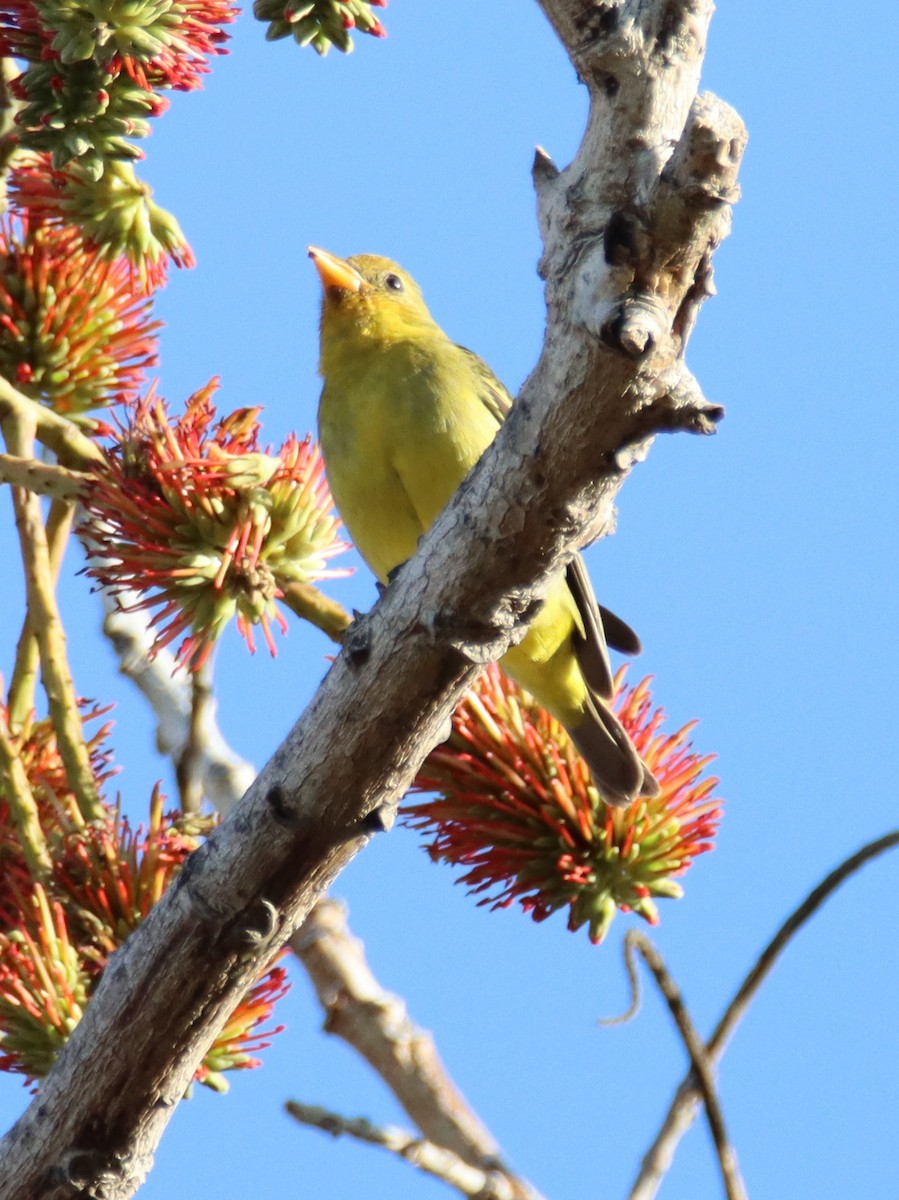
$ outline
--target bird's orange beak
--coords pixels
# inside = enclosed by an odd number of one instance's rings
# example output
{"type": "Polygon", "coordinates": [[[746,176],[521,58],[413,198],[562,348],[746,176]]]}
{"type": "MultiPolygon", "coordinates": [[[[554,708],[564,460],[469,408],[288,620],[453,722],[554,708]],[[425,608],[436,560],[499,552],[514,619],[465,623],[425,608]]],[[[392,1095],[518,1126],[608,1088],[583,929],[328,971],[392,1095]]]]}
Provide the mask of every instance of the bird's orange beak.
{"type": "Polygon", "coordinates": [[[355,293],[359,292],[363,285],[364,281],[361,275],[346,261],[318,247],[308,246],[308,254],[314,264],[319,274],[324,289],[336,288],[355,293]]]}

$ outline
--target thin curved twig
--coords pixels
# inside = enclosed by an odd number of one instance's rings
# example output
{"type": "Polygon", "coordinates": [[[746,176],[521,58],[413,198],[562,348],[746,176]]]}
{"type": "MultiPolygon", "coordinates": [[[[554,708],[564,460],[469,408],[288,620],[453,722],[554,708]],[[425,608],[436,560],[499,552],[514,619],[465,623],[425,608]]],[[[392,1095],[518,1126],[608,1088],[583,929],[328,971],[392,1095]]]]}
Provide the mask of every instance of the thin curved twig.
{"type": "Polygon", "coordinates": [[[630,930],[625,938],[624,951],[632,982],[636,984],[637,977],[633,956],[635,951],[640,953],[653,975],[672,1015],[692,1064],[692,1073],[706,1111],[728,1200],[747,1200],[747,1194],[738,1167],[736,1153],[728,1135],[714,1077],[714,1063],[693,1022],[677,984],[669,972],[658,950],[641,930],[630,930]]]}
{"type": "MultiPolygon", "coordinates": [[[[735,1030],[771,969],[792,938],[847,879],[879,855],[899,845],[899,830],[894,830],[864,845],[825,876],[783,923],[761,953],[724,1012],[706,1046],[706,1054],[712,1065],[720,1061],[735,1030]]],[[[692,1069],[678,1087],[658,1134],[642,1160],[640,1170],[627,1200],[652,1200],[671,1165],[678,1143],[691,1126],[702,1098],[692,1069]]]]}

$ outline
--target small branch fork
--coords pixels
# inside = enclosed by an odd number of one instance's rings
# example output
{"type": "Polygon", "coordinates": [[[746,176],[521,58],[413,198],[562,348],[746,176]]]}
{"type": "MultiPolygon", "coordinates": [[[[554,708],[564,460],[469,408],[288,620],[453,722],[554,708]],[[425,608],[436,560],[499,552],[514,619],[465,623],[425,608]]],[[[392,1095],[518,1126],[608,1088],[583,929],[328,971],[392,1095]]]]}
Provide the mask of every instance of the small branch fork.
{"type": "Polygon", "coordinates": [[[713,1065],[707,1050],[694,1025],[680,991],[656,947],[642,931],[632,930],[625,936],[624,947],[625,962],[634,997],[632,1009],[636,1009],[639,1002],[639,981],[634,956],[638,952],[647,964],[668,1006],[692,1064],[692,1073],[705,1108],[721,1171],[727,1200],[747,1200],[747,1194],[739,1172],[736,1155],[727,1132],[722,1109],[718,1098],[713,1065]]]}
{"type": "Polygon", "coordinates": [[[27,490],[34,493],[73,503],[80,499],[90,478],[86,473],[50,464],[43,463],[38,460],[0,453],[0,483],[7,483],[27,490]]]}
{"type": "MultiPolygon", "coordinates": [[[[653,1200],[671,1165],[678,1143],[693,1123],[699,1105],[705,1102],[711,1124],[711,1111],[708,1107],[709,1096],[714,1096],[714,1088],[709,1088],[711,1073],[724,1054],[730,1039],[771,970],[792,939],[843,883],[874,859],[891,849],[899,847],[899,829],[888,833],[866,844],[827,874],[783,923],[759,956],[726,1009],[708,1042],[687,1050],[691,1056],[691,1069],[678,1087],[658,1134],[643,1159],[640,1170],[629,1194],[629,1200],[653,1200]]],[[[629,961],[627,970],[634,989],[634,1002],[628,1015],[634,1011],[637,999],[636,980],[633,965],[629,961]]],[[[722,1172],[726,1169],[716,1135],[722,1172]]],[[[671,1007],[671,1001],[660,980],[660,986],[671,1007]]]]}
{"type": "Polygon", "coordinates": [[[18,391],[8,380],[0,376],[0,421],[15,420],[33,428],[38,440],[56,453],[62,463],[82,470],[103,460],[102,449],[70,420],[18,391]]]}
{"type": "Polygon", "coordinates": [[[319,1129],[333,1137],[348,1136],[368,1144],[382,1147],[423,1172],[441,1180],[463,1196],[477,1200],[542,1200],[536,1192],[518,1190],[505,1174],[472,1166],[449,1150],[396,1127],[379,1127],[364,1118],[348,1118],[319,1107],[288,1100],[285,1110],[300,1124],[319,1129]]]}
{"type": "Polygon", "coordinates": [[[513,1177],[502,1161],[497,1143],[456,1087],[443,1066],[431,1035],[413,1023],[401,998],[385,990],[369,968],[362,943],[349,931],[345,904],[332,899],[320,900],[290,943],[306,969],[326,1016],[324,1030],[343,1039],[377,1072],[427,1139],[471,1166],[513,1177]]]}

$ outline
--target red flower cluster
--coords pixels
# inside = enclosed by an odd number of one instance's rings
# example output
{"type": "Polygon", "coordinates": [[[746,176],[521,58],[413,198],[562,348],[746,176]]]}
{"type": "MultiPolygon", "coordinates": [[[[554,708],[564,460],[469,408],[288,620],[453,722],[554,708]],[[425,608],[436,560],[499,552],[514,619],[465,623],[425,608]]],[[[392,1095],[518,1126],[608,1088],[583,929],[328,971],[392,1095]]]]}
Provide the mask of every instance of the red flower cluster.
{"type": "Polygon", "coordinates": [[[286,630],[286,622],[275,604],[287,582],[310,582],[347,573],[326,567],[327,560],[344,549],[317,445],[291,435],[276,454],[259,450],[259,408],[240,409],[219,419],[211,399],[219,381],[213,380],[188,399],[184,415],[173,421],[153,390],[131,409],[119,440],[97,473],[85,503],[86,521],[83,528],[91,547],[89,574],[114,591],[138,593],[126,604],[155,610],[158,648],[184,635],[177,655],[191,669],[201,666],[232,616],[252,652],[254,626],[259,625],[272,655],[275,651],[271,622],[286,630]]]}
{"type": "MultiPolygon", "coordinates": [[[[0,861],[3,867],[0,894],[0,1068],[36,1081],[46,1075],[79,1019],[111,955],[150,912],[212,822],[163,813],[163,797],[157,788],[151,800],[149,827],[133,829],[117,808],[109,808],[106,821],[84,826],[67,785],[49,720],[34,723],[18,737],[18,754],[38,803],[41,826],[51,852],[52,868],[48,880],[33,882],[6,797],[0,791],[0,861]]],[[[273,965],[241,1002],[198,1070],[196,1080],[220,1091],[227,1088],[221,1072],[259,1065],[254,1055],[278,1029],[264,1031],[274,1005],[287,988],[284,968],[273,965]]],[[[102,727],[88,743],[99,784],[110,776],[109,755],[102,742],[109,726],[102,727]]]]}
{"type": "MultiPolygon", "coordinates": [[[[70,788],[52,722],[48,717],[37,721],[32,718],[16,733],[15,748],[37,805],[39,822],[52,856],[60,854],[66,837],[81,826],[78,802],[70,788]]],[[[0,929],[14,929],[21,907],[21,897],[31,887],[31,878],[7,796],[0,784],[0,929]]],[[[113,723],[105,722],[88,733],[87,725],[98,721],[110,712],[111,706],[102,707],[82,701],[80,716],[92,772],[99,788],[103,787],[116,772],[106,743],[113,723]]],[[[0,722],[9,727],[9,713],[5,706],[0,703],[0,722]]]]}
{"type": "Polygon", "coordinates": [[[718,780],[699,778],[712,758],[695,755],[688,740],[692,724],[671,735],[662,734],[663,711],[653,709],[647,681],[627,689],[619,672],[616,710],[640,754],[660,784],[660,794],[618,809],[604,802],[564,728],[493,665],[456,710],[450,740],[430,754],[418,775],[414,791],[438,793],[435,799],[404,806],[405,822],[431,837],[430,857],[466,868],[460,881],[492,908],[506,908],[516,900],[537,921],[566,908],[571,930],[587,923],[592,941],[602,941],[617,910],[635,912],[654,925],[659,919],[653,897],[678,897],[683,893],[677,881],[697,855],[709,849],[720,818],[721,802],[711,797],[718,780]]]}
{"type": "Polygon", "coordinates": [[[74,231],[83,239],[86,251],[94,251],[105,260],[125,259],[130,289],[150,293],[164,284],[168,260],[180,267],[192,267],[196,260],[176,219],[152,200],[152,189],[139,180],[131,164],[117,159],[107,163],[102,178],[94,179],[78,160],[55,169],[48,154],[33,154],[18,160],[10,174],[9,193],[13,207],[22,212],[32,225],[45,224],[70,233],[74,231]]]}
{"type": "Polygon", "coordinates": [[[133,272],[124,258],[106,259],[97,250],[88,248],[74,228],[41,224],[27,218],[0,221],[0,374],[15,382],[22,391],[62,413],[80,413],[135,396],[147,367],[157,362],[156,333],[162,323],[151,320],[149,298],[133,288],[133,272]]]}

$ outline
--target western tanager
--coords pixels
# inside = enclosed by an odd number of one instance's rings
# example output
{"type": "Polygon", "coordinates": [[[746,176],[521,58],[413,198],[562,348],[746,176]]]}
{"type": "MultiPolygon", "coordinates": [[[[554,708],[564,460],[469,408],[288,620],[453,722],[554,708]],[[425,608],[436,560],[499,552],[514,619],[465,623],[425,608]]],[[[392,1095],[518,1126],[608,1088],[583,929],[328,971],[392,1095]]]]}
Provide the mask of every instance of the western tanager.
{"type": "MultiPolygon", "coordinates": [[[[452,342],[430,315],[417,284],[397,264],[378,256],[360,255],[344,260],[314,246],[309,251],[323,283],[320,372],[324,381],[319,410],[319,434],[327,475],[336,506],[359,552],[383,584],[395,568],[414,554],[418,543],[497,432],[512,403],[509,393],[479,356],[452,342]]],[[[607,702],[614,690],[606,643],[629,654],[639,651],[639,641],[626,624],[597,605],[582,558],[578,556],[553,586],[523,640],[504,655],[500,665],[563,724],[587,762],[602,797],[612,804],[628,803],[640,794],[654,794],[657,786],[607,702]]]]}

